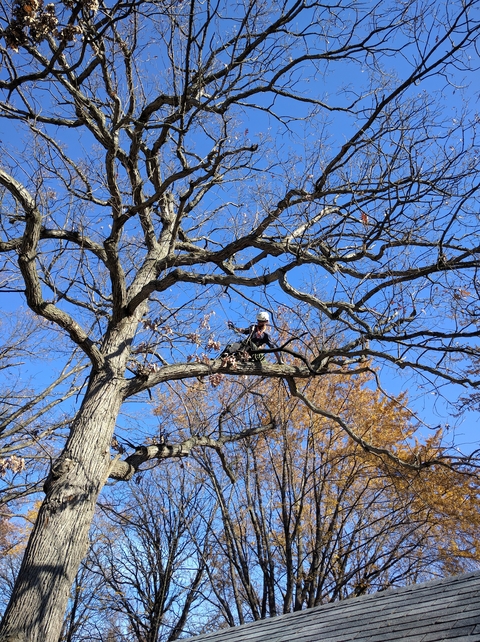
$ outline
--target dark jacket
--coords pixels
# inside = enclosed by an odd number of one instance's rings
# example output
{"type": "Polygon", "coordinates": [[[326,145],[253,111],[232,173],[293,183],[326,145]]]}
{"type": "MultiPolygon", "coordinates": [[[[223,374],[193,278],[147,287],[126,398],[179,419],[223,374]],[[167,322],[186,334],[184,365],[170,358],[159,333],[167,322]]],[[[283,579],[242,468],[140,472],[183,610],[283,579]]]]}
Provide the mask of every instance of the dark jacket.
{"type": "Polygon", "coordinates": [[[260,348],[265,345],[272,349],[275,347],[268,333],[260,330],[256,324],[244,329],[237,329],[237,331],[243,334],[248,335],[250,341],[256,348],[260,348]]]}

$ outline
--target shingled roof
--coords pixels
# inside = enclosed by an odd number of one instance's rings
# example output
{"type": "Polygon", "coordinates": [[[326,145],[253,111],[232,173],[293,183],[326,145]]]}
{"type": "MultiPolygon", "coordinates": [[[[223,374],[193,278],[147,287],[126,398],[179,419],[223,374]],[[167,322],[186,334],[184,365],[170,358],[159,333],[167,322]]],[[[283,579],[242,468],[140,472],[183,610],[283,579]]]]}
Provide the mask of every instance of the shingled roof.
{"type": "Polygon", "coordinates": [[[367,642],[392,642],[401,640],[408,642],[437,642],[447,640],[459,642],[480,642],[480,571],[459,576],[385,591],[321,606],[199,636],[187,639],[192,642],[346,642],[351,640],[367,642]]]}

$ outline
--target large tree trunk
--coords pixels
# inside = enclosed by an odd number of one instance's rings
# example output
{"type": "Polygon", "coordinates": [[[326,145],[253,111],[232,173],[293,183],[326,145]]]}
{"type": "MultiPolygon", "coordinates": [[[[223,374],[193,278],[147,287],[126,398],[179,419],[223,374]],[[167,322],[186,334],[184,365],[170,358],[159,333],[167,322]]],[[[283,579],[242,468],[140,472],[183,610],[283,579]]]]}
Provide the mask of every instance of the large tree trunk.
{"type": "Polygon", "coordinates": [[[46,495],[39,512],[22,564],[12,597],[3,620],[0,635],[1,642],[56,642],[60,634],[70,589],[80,563],[88,548],[88,535],[98,495],[108,476],[110,464],[110,444],[116,420],[123,398],[122,392],[123,378],[104,372],[92,374],[89,387],[80,410],[72,425],[69,439],[61,456],[54,464],[46,485],[46,495]]]}

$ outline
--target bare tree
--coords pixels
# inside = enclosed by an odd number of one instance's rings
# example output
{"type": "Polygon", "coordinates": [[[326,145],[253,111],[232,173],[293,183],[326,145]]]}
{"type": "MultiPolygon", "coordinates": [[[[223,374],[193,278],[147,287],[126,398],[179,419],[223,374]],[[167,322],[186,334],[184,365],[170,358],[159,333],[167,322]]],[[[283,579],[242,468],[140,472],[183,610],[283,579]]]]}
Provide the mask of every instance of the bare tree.
{"type": "Polygon", "coordinates": [[[108,640],[112,625],[112,616],[96,609],[105,594],[104,579],[90,569],[88,555],[81,565],[71,589],[70,597],[59,642],[97,642],[108,640]]]}
{"type": "MultiPolygon", "coordinates": [[[[51,468],[46,492],[1,629],[0,640],[57,640],[71,585],[88,545],[88,532],[99,493],[108,477],[127,478],[135,471],[139,456],[149,458],[182,452],[159,444],[155,452],[144,450],[124,465],[110,457],[110,444],[122,402],[161,383],[179,379],[239,374],[289,378],[291,392],[301,395],[293,379],[356,372],[370,358],[394,368],[409,369],[428,381],[477,386],[464,367],[465,359],[476,351],[477,322],[459,322],[461,303],[475,294],[478,264],[478,171],[476,130],[478,120],[460,86],[477,66],[478,0],[440,5],[416,1],[360,5],[347,0],[332,6],[299,0],[271,4],[250,0],[240,4],[200,2],[61,0],[45,5],[39,0],[15,0],[2,3],[2,60],[0,118],[16,132],[3,142],[0,172],[2,282],[4,289],[22,291],[31,310],[59,329],[74,350],[81,349],[92,370],[63,452],[51,468]],[[210,360],[197,352],[198,345],[216,349],[219,334],[209,316],[224,296],[243,301],[250,315],[254,305],[273,310],[288,305],[298,316],[291,338],[305,334],[290,364],[236,364],[224,359],[210,360]]],[[[414,468],[432,464],[412,459],[403,463],[414,468]]],[[[362,447],[372,447],[343,423],[362,447]]],[[[321,415],[329,410],[310,406],[321,415]]]]}
{"type": "Polygon", "coordinates": [[[177,464],[167,474],[154,472],[123,492],[117,490],[101,501],[100,508],[105,517],[97,522],[98,541],[93,543],[87,562],[91,571],[101,578],[104,588],[97,610],[114,616],[123,635],[121,639],[143,642],[155,642],[177,640],[184,632],[195,633],[194,621],[206,617],[200,600],[205,582],[205,568],[208,561],[209,535],[201,516],[208,522],[208,515],[216,511],[209,497],[202,497],[201,486],[194,483],[177,464]]]}
{"type": "Polygon", "coordinates": [[[51,355],[44,347],[48,334],[30,318],[15,321],[2,314],[0,321],[2,340],[0,347],[0,488],[1,496],[0,509],[2,517],[10,503],[16,503],[41,490],[51,461],[56,457],[64,442],[70,415],[66,404],[82,389],[77,380],[86,365],[77,364],[72,356],[58,374],[44,374],[37,383],[33,375],[31,381],[21,373],[29,370],[26,363],[33,358],[43,358],[46,365],[51,355]]]}

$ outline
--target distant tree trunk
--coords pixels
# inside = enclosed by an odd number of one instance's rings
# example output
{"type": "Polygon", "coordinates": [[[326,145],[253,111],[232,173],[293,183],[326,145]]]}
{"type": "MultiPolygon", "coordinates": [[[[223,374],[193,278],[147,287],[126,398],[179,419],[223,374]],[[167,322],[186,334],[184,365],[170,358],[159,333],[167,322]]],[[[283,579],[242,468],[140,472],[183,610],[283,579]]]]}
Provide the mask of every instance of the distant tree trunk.
{"type": "Polygon", "coordinates": [[[88,535],[98,495],[108,475],[110,464],[110,444],[115,423],[122,400],[122,381],[109,371],[91,375],[89,388],[81,408],[73,423],[70,436],[62,454],[54,464],[46,484],[46,498],[42,505],[22,563],[16,586],[15,599],[11,601],[4,616],[2,641],[21,642],[53,642],[59,638],[71,586],[88,546],[88,535]]]}

